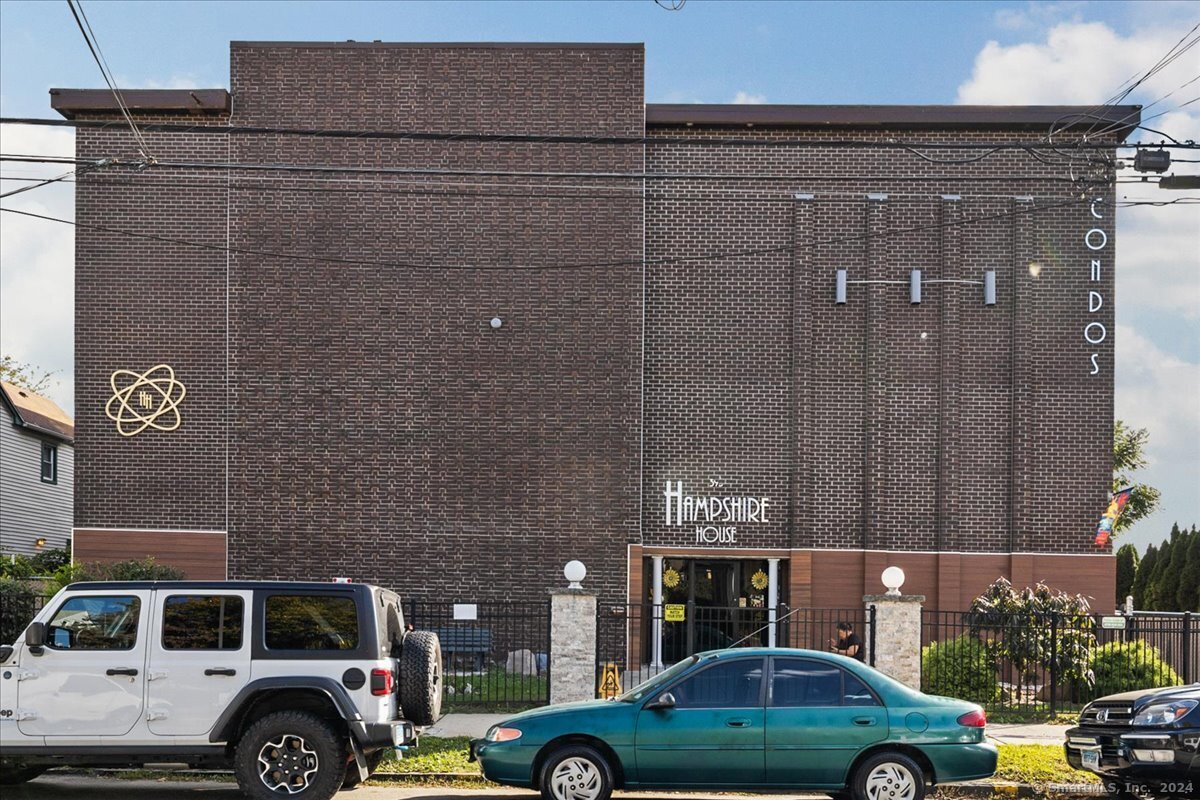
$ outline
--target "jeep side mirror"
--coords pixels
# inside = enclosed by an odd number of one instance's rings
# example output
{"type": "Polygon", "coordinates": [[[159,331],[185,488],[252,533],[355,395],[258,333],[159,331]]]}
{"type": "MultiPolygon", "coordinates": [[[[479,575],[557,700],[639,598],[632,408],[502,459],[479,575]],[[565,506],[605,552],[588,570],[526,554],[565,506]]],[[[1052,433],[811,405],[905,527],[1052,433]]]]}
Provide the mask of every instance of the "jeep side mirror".
{"type": "Polygon", "coordinates": [[[25,632],[25,643],[28,648],[41,648],[45,643],[45,624],[41,622],[33,622],[27,628],[25,632]]]}
{"type": "Polygon", "coordinates": [[[647,705],[647,708],[657,710],[674,708],[676,705],[676,698],[671,692],[665,692],[657,697],[656,699],[647,705]]]}

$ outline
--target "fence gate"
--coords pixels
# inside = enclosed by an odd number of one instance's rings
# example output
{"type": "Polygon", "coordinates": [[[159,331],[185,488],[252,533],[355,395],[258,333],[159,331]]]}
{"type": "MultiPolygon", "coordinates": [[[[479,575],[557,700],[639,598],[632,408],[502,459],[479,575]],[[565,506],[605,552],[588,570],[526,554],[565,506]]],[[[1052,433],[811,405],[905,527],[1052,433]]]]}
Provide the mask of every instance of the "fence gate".
{"type": "Polygon", "coordinates": [[[548,704],[549,693],[550,601],[489,603],[457,603],[429,602],[411,599],[405,603],[406,623],[420,630],[430,630],[438,634],[444,659],[444,687],[443,708],[447,712],[511,711],[548,704]]]}
{"type": "Polygon", "coordinates": [[[873,664],[873,611],[862,608],[836,609],[790,608],[780,605],[772,618],[767,608],[702,606],[688,603],[675,605],[634,604],[598,605],[596,686],[598,696],[608,693],[613,687],[612,673],[615,666],[621,690],[627,690],[692,654],[733,647],[792,647],[829,652],[839,622],[849,622],[866,646],[868,663],[873,664]]]}

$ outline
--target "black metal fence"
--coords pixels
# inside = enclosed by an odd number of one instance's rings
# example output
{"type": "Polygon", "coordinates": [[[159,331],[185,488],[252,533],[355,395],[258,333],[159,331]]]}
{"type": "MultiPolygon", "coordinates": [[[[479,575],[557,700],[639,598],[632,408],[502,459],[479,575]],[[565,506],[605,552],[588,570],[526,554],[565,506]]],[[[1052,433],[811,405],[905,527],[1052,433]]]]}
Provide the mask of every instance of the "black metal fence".
{"type": "Polygon", "coordinates": [[[436,603],[410,599],[405,604],[406,623],[420,630],[432,630],[439,635],[444,661],[444,710],[477,712],[491,710],[504,711],[547,704],[549,696],[550,601],[489,603],[436,603]]]}
{"type": "Polygon", "coordinates": [[[790,608],[779,605],[772,623],[768,609],[759,607],[712,607],[688,603],[676,605],[635,604],[598,606],[596,688],[598,697],[626,690],[694,653],[725,648],[771,646],[779,646],[829,651],[837,636],[837,624],[848,621],[866,646],[868,659],[872,658],[873,612],[861,608],[839,609],[790,608]]]}
{"type": "Polygon", "coordinates": [[[1043,714],[1075,711],[1095,698],[1123,691],[1189,683],[1200,679],[1200,636],[1195,613],[1136,612],[1125,617],[1094,614],[1041,613],[1026,615],[985,615],[968,612],[925,611],[922,618],[921,688],[928,693],[953,696],[977,702],[991,709],[1043,714]]]}

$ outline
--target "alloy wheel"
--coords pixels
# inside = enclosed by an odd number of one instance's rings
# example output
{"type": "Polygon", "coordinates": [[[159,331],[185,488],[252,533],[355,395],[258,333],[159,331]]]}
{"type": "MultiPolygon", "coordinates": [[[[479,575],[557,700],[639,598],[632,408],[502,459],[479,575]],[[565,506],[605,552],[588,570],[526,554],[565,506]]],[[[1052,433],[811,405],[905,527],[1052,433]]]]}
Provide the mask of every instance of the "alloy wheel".
{"type": "Polygon", "coordinates": [[[284,791],[289,794],[296,794],[307,789],[319,766],[317,754],[301,736],[284,734],[274,741],[269,741],[262,747],[258,756],[259,774],[264,785],[274,793],[284,791]]]}

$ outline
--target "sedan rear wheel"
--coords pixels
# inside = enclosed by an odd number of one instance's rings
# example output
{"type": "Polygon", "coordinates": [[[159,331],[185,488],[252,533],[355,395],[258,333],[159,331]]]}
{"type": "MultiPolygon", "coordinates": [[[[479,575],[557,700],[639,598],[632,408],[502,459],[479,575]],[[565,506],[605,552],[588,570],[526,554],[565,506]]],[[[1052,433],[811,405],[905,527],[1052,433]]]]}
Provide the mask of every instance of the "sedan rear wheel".
{"type": "Polygon", "coordinates": [[[854,800],[923,800],[925,796],[925,781],[923,771],[913,759],[901,753],[881,753],[869,758],[860,765],[854,776],[854,800]]]}
{"type": "Polygon", "coordinates": [[[550,756],[542,770],[541,791],[544,800],[609,800],[613,787],[613,779],[611,767],[604,758],[595,748],[585,745],[571,745],[559,749],[550,756]]]}

